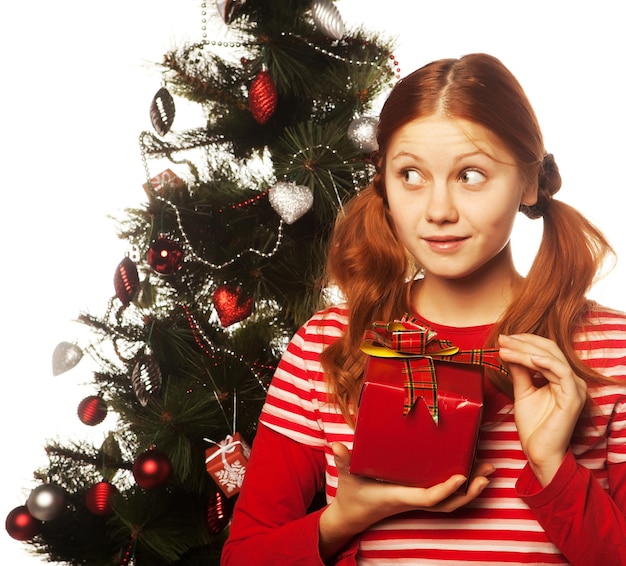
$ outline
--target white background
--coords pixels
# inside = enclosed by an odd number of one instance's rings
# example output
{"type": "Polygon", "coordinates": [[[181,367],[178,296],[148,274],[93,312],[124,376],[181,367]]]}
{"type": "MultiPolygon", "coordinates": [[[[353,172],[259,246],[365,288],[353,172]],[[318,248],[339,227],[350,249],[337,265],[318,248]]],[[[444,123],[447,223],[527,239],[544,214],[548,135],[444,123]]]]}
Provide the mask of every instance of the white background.
{"type": "MultiPolygon", "coordinates": [[[[2,328],[0,354],[3,369],[0,414],[0,519],[24,502],[33,487],[32,471],[46,462],[43,449],[48,438],[88,436],[99,444],[106,435],[108,419],[93,429],[81,424],[76,415],[77,404],[89,393],[90,367],[85,360],[69,372],[52,377],[51,354],[60,341],[79,341],[83,326],[71,321],[84,309],[101,315],[113,291],[113,272],[126,251],[109,216],[142,203],[145,177],[138,146],[139,132],[151,129],[148,106],[161,84],[156,62],[173,46],[201,39],[200,0],[113,0],[103,3],[32,0],[28,2],[4,2],[0,8],[0,44],[3,60],[0,93],[0,128],[2,176],[2,328]]],[[[594,299],[626,311],[626,237],[623,214],[626,179],[624,169],[626,115],[622,83],[625,44],[620,1],[597,0],[591,4],[576,0],[526,0],[522,2],[448,0],[404,2],[400,0],[338,0],[337,6],[348,31],[360,25],[387,38],[396,38],[395,54],[403,75],[433,59],[483,51],[497,56],[517,75],[534,105],[544,130],[547,149],[555,154],[565,183],[558,197],[580,209],[605,231],[623,261],[593,292],[594,299]]],[[[513,239],[518,266],[524,272],[535,249],[540,225],[521,218],[513,239]]],[[[0,534],[2,564],[20,565],[40,563],[3,530],[0,534]]],[[[223,39],[223,27],[213,2],[208,0],[209,39],[223,39]]]]}

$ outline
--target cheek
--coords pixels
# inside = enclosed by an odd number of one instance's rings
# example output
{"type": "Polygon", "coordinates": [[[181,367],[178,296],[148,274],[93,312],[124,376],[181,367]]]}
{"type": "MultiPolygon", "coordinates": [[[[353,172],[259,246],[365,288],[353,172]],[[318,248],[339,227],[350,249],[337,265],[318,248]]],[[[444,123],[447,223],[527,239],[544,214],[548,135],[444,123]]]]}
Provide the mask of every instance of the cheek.
{"type": "Polygon", "coordinates": [[[420,216],[422,206],[418,197],[413,193],[402,190],[387,189],[387,201],[389,209],[389,213],[395,225],[399,226],[408,222],[414,222],[420,216]]]}
{"type": "Polygon", "coordinates": [[[411,231],[416,224],[419,217],[419,212],[416,208],[415,203],[413,203],[408,200],[398,200],[391,199],[388,201],[389,207],[389,215],[392,225],[398,235],[401,235],[411,231]]]}
{"type": "Polygon", "coordinates": [[[509,203],[495,203],[491,202],[482,207],[475,209],[471,215],[471,221],[475,229],[490,237],[497,238],[508,238],[512,232],[518,210],[518,205],[513,206],[509,203]]]}

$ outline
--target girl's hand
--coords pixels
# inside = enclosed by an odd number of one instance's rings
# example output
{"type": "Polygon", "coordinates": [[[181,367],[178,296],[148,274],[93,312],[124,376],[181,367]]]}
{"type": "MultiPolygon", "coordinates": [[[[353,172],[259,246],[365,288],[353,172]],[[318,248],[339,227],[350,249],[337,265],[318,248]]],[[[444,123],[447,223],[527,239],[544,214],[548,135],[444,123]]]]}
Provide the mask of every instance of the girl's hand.
{"type": "Polygon", "coordinates": [[[431,511],[450,512],[464,505],[478,496],[489,483],[487,476],[495,470],[491,464],[479,464],[476,468],[466,494],[460,495],[454,492],[468,479],[461,475],[454,475],[446,481],[429,488],[418,488],[383,482],[350,474],[349,469],[351,455],[346,446],[340,443],[333,443],[332,447],[338,472],[338,486],[335,499],[323,512],[320,519],[320,552],[323,559],[329,559],[356,535],[364,531],[373,524],[385,518],[402,512],[421,509],[431,511]]]}
{"type": "Polygon", "coordinates": [[[561,464],[569,445],[573,431],[586,400],[586,383],[572,371],[563,353],[552,340],[530,334],[499,336],[500,358],[508,364],[513,383],[515,420],[522,448],[537,479],[543,487],[550,482],[561,464]],[[542,377],[541,383],[537,380],[542,377]]]}

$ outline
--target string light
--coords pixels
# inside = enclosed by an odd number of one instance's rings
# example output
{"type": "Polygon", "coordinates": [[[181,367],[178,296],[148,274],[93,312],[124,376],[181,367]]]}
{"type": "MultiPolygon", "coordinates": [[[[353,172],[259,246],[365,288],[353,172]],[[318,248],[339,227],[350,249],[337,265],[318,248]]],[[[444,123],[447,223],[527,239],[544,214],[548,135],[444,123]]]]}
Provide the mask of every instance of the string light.
{"type": "Polygon", "coordinates": [[[196,253],[183,227],[181,215],[179,209],[175,204],[159,195],[155,195],[156,198],[169,205],[174,211],[176,216],[178,228],[184,240],[188,253],[192,259],[215,270],[220,270],[236,262],[247,253],[251,253],[267,259],[272,257],[278,250],[282,242],[283,236],[283,219],[279,221],[277,238],[274,246],[270,252],[263,252],[254,248],[249,248],[238,253],[228,260],[220,264],[215,264],[203,258],[196,253]]]}
{"type": "MultiPolygon", "coordinates": [[[[254,248],[246,249],[220,264],[213,263],[200,256],[195,250],[183,226],[181,214],[178,208],[174,203],[155,192],[152,186],[145,147],[140,137],[141,152],[144,166],[149,186],[153,193],[155,198],[168,205],[174,210],[179,231],[183,238],[188,256],[192,259],[215,270],[219,270],[233,264],[246,254],[251,253],[267,259],[273,257],[280,247],[283,237],[283,219],[279,221],[277,238],[273,248],[268,253],[254,248]]],[[[224,41],[220,40],[208,40],[206,32],[206,2],[201,2],[202,41],[189,46],[181,52],[184,58],[188,58],[193,51],[216,47],[223,48],[238,49],[262,46],[257,42],[224,41]]],[[[363,60],[351,58],[335,53],[329,49],[316,44],[297,34],[289,32],[281,32],[281,36],[302,42],[310,48],[332,59],[357,66],[370,66],[379,69],[383,68],[378,61],[370,59],[363,60]]],[[[289,166],[293,167],[297,159],[303,154],[313,149],[324,149],[332,153],[345,166],[351,168],[351,163],[341,158],[335,149],[327,145],[321,145],[313,147],[304,148],[292,155],[289,166]]],[[[269,194],[265,191],[258,195],[241,202],[230,205],[231,210],[242,209],[257,202],[269,194]]],[[[332,173],[327,170],[326,172],[330,178],[340,210],[342,210],[342,203],[332,173]]],[[[388,53],[396,78],[400,79],[400,69],[394,54],[388,53]]],[[[353,184],[358,187],[358,178],[353,169],[352,174],[353,184]]],[[[343,39],[343,44],[349,43],[349,39],[343,39]]],[[[219,212],[223,213],[225,209],[220,207],[219,212]]]]}
{"type": "Polygon", "coordinates": [[[180,307],[183,311],[187,320],[195,341],[199,348],[206,354],[214,358],[216,354],[225,354],[238,361],[243,365],[248,368],[264,392],[267,392],[267,388],[262,379],[260,374],[255,371],[247,362],[244,357],[238,354],[232,350],[227,348],[222,348],[215,346],[204,332],[193,315],[187,307],[181,304],[180,307]]]}
{"type": "MultiPolygon", "coordinates": [[[[311,42],[299,35],[288,32],[283,32],[280,34],[284,37],[291,37],[299,40],[304,43],[309,47],[320,53],[336,60],[358,66],[364,66],[368,65],[380,69],[381,67],[376,61],[370,60],[361,60],[348,58],[335,53],[311,42]]],[[[397,80],[401,79],[401,69],[399,68],[399,64],[392,53],[388,52],[389,61],[392,61],[392,66],[397,80]]],[[[347,43],[347,40],[342,40],[347,43]]]]}

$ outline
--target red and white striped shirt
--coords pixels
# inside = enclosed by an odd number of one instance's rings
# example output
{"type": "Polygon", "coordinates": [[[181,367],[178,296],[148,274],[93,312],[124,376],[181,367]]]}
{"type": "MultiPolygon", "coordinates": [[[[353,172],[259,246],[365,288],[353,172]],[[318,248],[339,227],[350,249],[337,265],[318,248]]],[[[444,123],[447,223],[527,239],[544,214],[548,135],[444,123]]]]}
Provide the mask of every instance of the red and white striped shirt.
{"type": "MultiPolygon", "coordinates": [[[[550,485],[542,489],[531,472],[520,446],[510,400],[487,382],[477,459],[492,463],[497,470],[490,476],[490,483],[480,496],[465,507],[448,514],[417,511],[391,517],[373,526],[359,537],[349,558],[341,564],[377,565],[390,563],[442,565],[461,564],[576,564],[595,565],[626,564],[626,416],[626,315],[600,307],[588,317],[588,324],[574,338],[580,357],[599,372],[624,381],[615,385],[589,388],[595,402],[590,416],[581,422],[580,433],[572,443],[570,452],[550,485]]],[[[337,474],[330,445],[338,440],[352,450],[354,432],[335,407],[327,402],[327,387],[319,360],[320,352],[344,332],[348,320],[344,307],[331,307],[317,314],[298,331],[287,348],[273,379],[261,417],[261,423],[278,433],[325,456],[326,501],[331,502],[336,492],[337,474]]],[[[442,339],[447,339],[462,349],[483,348],[491,326],[452,328],[424,322],[442,339]]],[[[259,504],[249,489],[241,504],[244,511],[259,504]]],[[[233,522],[234,538],[243,538],[238,529],[237,510],[233,522]]],[[[272,501],[263,502],[274,522],[277,512],[270,509],[272,501]]],[[[282,552],[296,543],[284,536],[282,552]]],[[[255,472],[253,465],[248,469],[244,490],[250,474],[255,472]]],[[[298,463],[293,463],[291,474],[299,472],[298,463]]],[[[319,564],[317,556],[310,561],[297,563],[319,564]]]]}

